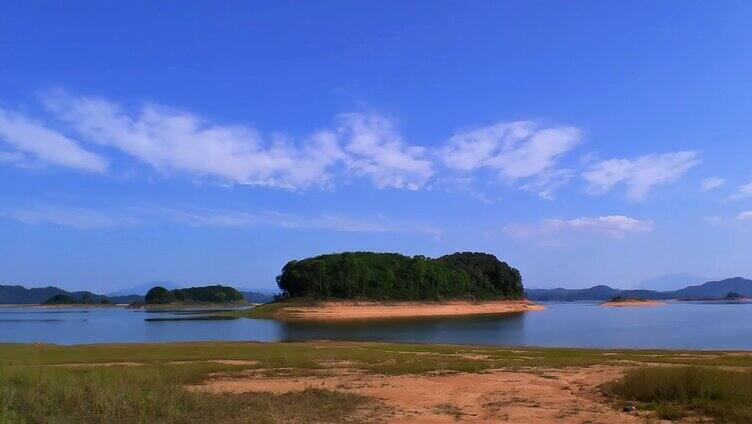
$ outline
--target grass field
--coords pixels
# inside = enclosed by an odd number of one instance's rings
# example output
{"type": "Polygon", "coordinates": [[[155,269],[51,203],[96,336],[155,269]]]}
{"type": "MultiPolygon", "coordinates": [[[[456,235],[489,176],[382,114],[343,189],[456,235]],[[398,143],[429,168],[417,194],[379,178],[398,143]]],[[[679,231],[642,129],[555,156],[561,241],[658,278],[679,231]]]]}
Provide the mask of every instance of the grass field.
{"type": "Polygon", "coordinates": [[[722,422],[743,423],[752,423],[752,370],[739,371],[704,367],[650,367],[631,370],[619,381],[606,385],[606,392],[643,403],[643,408],[656,410],[661,418],[674,419],[684,416],[688,410],[699,411],[722,422]]]}
{"type": "Polygon", "coordinates": [[[391,375],[462,372],[477,373],[498,369],[512,370],[530,367],[557,368],[629,363],[634,368],[622,379],[603,388],[618,400],[632,400],[642,408],[655,410],[664,417],[677,417],[698,411],[726,422],[750,422],[752,406],[752,372],[752,355],[720,352],[703,352],[566,349],[516,349],[464,346],[364,343],[305,342],[301,343],[195,343],[63,346],[18,344],[0,345],[0,423],[88,423],[111,422],[127,423],[238,422],[278,423],[289,422],[348,422],[359,411],[373,408],[377,400],[337,390],[310,389],[288,393],[213,394],[186,390],[186,385],[198,383],[214,373],[232,374],[255,369],[271,375],[322,375],[327,362],[345,361],[365,374],[391,375]],[[680,367],[655,367],[656,364],[684,365],[680,367]]]}

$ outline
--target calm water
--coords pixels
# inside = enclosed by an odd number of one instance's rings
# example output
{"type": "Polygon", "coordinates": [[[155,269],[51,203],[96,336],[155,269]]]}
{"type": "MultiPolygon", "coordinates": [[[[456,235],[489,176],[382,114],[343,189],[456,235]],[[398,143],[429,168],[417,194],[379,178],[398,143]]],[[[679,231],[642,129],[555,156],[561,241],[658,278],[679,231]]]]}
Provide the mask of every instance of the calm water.
{"type": "Polygon", "coordinates": [[[283,323],[270,320],[236,319],[206,320],[206,311],[167,311],[163,312],[109,308],[55,309],[0,307],[0,342],[41,342],[65,344],[128,342],[204,341],[215,340],[260,341],[309,340],[319,339],[446,343],[523,346],[726,349],[752,350],[752,303],[686,303],[679,302],[659,307],[604,308],[592,303],[545,303],[547,310],[501,316],[497,316],[334,323],[283,323]]]}

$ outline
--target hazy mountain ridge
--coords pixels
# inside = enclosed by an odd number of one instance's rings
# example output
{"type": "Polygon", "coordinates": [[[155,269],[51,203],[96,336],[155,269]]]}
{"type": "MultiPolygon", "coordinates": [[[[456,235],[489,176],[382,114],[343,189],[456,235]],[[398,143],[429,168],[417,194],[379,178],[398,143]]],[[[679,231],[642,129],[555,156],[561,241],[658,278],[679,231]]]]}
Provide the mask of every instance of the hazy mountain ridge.
{"type": "MultiPolygon", "coordinates": [[[[144,296],[146,292],[140,293],[140,288],[149,284],[149,289],[155,286],[166,284],[164,283],[147,283],[132,288],[115,291],[107,295],[101,295],[86,291],[76,291],[70,292],[60,288],[52,286],[37,288],[29,288],[19,285],[0,285],[0,304],[41,304],[56,295],[67,295],[84,303],[99,303],[105,299],[114,304],[127,304],[135,302],[144,302],[144,296]],[[83,302],[84,298],[88,302],[83,302]]],[[[267,303],[274,299],[273,295],[250,290],[244,290],[238,289],[248,303],[267,303]]],[[[179,287],[171,283],[166,283],[169,286],[179,287]]]]}
{"type": "Polygon", "coordinates": [[[0,285],[0,304],[40,304],[56,295],[67,295],[79,300],[86,298],[89,302],[97,303],[106,298],[111,303],[130,303],[144,298],[131,295],[127,296],[108,296],[100,295],[87,291],[76,291],[70,292],[57,287],[51,286],[40,288],[28,288],[18,285],[0,285]]]}
{"type": "Polygon", "coordinates": [[[737,293],[745,297],[752,297],[752,280],[738,277],[715,281],[710,281],[699,285],[695,285],[672,291],[661,291],[642,289],[629,289],[625,290],[617,289],[604,285],[599,285],[584,289],[567,289],[563,288],[545,289],[531,289],[525,291],[526,297],[532,300],[548,301],[607,300],[619,296],[626,298],[666,300],[673,299],[709,299],[714,298],[721,299],[731,292],[737,293]]]}
{"type": "Polygon", "coordinates": [[[119,296],[123,296],[138,295],[143,297],[152,287],[158,286],[163,287],[170,290],[181,288],[176,284],[168,281],[158,281],[154,282],[149,282],[141,284],[131,287],[122,289],[112,292],[108,293],[107,296],[115,297],[119,296]]]}

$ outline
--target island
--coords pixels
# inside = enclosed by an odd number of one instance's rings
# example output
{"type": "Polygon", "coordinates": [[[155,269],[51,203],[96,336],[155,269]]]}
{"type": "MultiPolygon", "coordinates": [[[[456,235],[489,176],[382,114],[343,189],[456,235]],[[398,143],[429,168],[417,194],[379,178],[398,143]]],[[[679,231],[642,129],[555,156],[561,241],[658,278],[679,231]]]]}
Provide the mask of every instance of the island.
{"type": "Polygon", "coordinates": [[[210,286],[194,287],[169,290],[160,286],[155,286],[147,292],[144,298],[144,306],[156,306],[160,307],[189,305],[188,306],[212,305],[216,304],[229,305],[245,304],[246,302],[242,293],[232,287],[221,285],[214,285],[210,286]]]}
{"type": "Polygon", "coordinates": [[[631,298],[626,298],[618,296],[611,299],[600,304],[600,306],[607,307],[621,307],[644,306],[656,306],[665,305],[666,303],[662,301],[658,300],[651,299],[631,298]]]}
{"type": "Polygon", "coordinates": [[[42,302],[40,306],[47,307],[59,307],[63,306],[74,307],[109,306],[115,306],[105,297],[100,297],[89,295],[88,293],[78,298],[66,293],[61,293],[52,296],[43,302],[42,302]]]}
{"type": "Polygon", "coordinates": [[[539,305],[524,299],[522,280],[519,271],[488,253],[460,252],[433,259],[422,255],[410,257],[395,253],[355,252],[343,252],[290,261],[283,268],[276,280],[282,295],[275,301],[246,311],[234,312],[240,316],[288,320],[297,319],[347,319],[425,317],[510,313],[544,309],[539,305]]]}
{"type": "Polygon", "coordinates": [[[723,298],[726,300],[743,300],[748,299],[748,298],[738,293],[734,292],[730,292],[723,298]]]}

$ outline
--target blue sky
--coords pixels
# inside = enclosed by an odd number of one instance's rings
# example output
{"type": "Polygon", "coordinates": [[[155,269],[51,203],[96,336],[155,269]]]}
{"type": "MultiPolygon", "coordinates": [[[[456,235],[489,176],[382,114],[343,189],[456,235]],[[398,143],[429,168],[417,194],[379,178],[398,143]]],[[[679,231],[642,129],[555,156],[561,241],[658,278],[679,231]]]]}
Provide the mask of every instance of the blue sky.
{"type": "Polygon", "coordinates": [[[752,5],[748,2],[486,2],[210,2],[155,5],[151,2],[2,2],[0,12],[0,282],[104,291],[163,279],[182,284],[224,282],[246,287],[271,289],[279,269],[288,260],[332,251],[371,250],[437,256],[459,250],[488,251],[519,268],[528,287],[580,287],[603,283],[625,288],[661,274],[689,273],[705,277],[752,276],[752,60],[752,5]]]}

